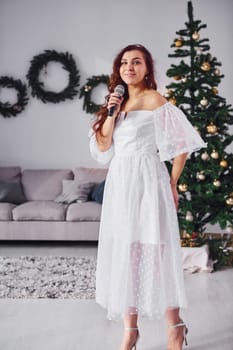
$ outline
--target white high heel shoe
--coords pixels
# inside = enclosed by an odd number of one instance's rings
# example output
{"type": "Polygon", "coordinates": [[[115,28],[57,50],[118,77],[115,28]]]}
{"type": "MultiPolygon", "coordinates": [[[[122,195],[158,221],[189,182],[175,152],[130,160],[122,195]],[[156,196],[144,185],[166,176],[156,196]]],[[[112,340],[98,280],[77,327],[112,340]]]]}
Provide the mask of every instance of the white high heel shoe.
{"type": "Polygon", "coordinates": [[[130,330],[128,331],[137,330],[137,336],[136,340],[131,349],[132,350],[136,350],[136,346],[139,339],[139,332],[138,328],[136,328],[126,327],[125,330],[130,330]]]}
{"type": "Polygon", "coordinates": [[[173,325],[169,325],[168,328],[170,328],[183,327],[183,342],[184,340],[186,347],[188,344],[187,339],[188,329],[185,324],[184,322],[181,322],[173,325]]]}

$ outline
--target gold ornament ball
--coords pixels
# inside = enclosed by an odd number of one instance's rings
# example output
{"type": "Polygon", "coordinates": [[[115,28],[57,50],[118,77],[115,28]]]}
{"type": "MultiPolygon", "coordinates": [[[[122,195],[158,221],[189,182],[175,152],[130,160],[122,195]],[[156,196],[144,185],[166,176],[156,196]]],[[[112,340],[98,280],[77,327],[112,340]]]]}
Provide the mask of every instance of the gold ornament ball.
{"type": "Polygon", "coordinates": [[[216,178],[213,182],[213,185],[216,187],[220,187],[221,186],[221,182],[218,180],[216,178]]]}
{"type": "Polygon", "coordinates": [[[220,74],[220,69],[216,68],[215,71],[215,75],[219,76],[220,74]]]}
{"type": "Polygon", "coordinates": [[[196,31],[192,34],[192,38],[195,40],[198,40],[200,38],[200,34],[196,31]]]}
{"type": "Polygon", "coordinates": [[[183,39],[181,36],[180,38],[175,40],[175,46],[177,47],[181,47],[183,44],[183,39]]]}
{"type": "Polygon", "coordinates": [[[182,239],[180,240],[181,246],[182,247],[187,247],[187,245],[186,240],[182,239]]]}
{"type": "Polygon", "coordinates": [[[211,122],[211,124],[207,125],[207,127],[206,128],[209,134],[215,134],[217,131],[217,126],[211,122]]]}
{"type": "Polygon", "coordinates": [[[215,150],[213,150],[212,154],[211,152],[211,157],[214,159],[218,159],[219,157],[219,155],[217,151],[215,150]]]}
{"type": "Polygon", "coordinates": [[[186,192],[188,188],[188,185],[186,184],[179,184],[178,187],[179,191],[182,192],[186,192]]]}
{"type": "Polygon", "coordinates": [[[220,166],[224,168],[227,168],[228,166],[228,162],[226,160],[222,160],[221,162],[220,160],[220,166]]]}
{"type": "Polygon", "coordinates": [[[170,89],[168,90],[164,93],[164,97],[167,98],[171,97],[173,93],[173,90],[170,89]]]}
{"type": "Polygon", "coordinates": [[[208,105],[208,100],[204,97],[203,97],[200,102],[201,106],[205,107],[206,106],[208,105]]]}
{"type": "Polygon", "coordinates": [[[202,172],[198,172],[196,175],[196,178],[202,181],[205,180],[206,176],[205,178],[205,175],[203,171],[202,172]]]}
{"type": "Polygon", "coordinates": [[[181,78],[181,76],[176,75],[178,76],[173,76],[174,80],[180,80],[181,78]]]}
{"type": "Polygon", "coordinates": [[[216,95],[218,94],[218,89],[215,87],[213,87],[212,90],[213,94],[216,95]]]}
{"type": "Polygon", "coordinates": [[[233,197],[228,197],[226,200],[226,204],[232,206],[233,206],[233,197]]]}
{"type": "Polygon", "coordinates": [[[201,156],[202,160],[206,161],[209,160],[209,156],[207,152],[204,152],[201,156]]]}
{"type": "Polygon", "coordinates": [[[210,70],[211,66],[209,62],[203,62],[201,66],[201,69],[206,72],[208,72],[210,70]]]}
{"type": "Polygon", "coordinates": [[[173,95],[173,97],[169,98],[169,102],[173,104],[174,105],[176,105],[176,99],[173,95]]]}

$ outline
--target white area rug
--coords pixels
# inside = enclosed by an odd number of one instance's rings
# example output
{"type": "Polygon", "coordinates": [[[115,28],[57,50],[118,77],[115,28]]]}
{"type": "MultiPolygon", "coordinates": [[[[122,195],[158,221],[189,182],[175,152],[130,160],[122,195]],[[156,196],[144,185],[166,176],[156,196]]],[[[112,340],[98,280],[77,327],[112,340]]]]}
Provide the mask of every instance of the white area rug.
{"type": "Polygon", "coordinates": [[[58,298],[91,299],[95,298],[95,284],[96,258],[92,257],[70,257],[48,256],[41,257],[37,256],[1,257],[0,258],[0,298],[58,298]]]}

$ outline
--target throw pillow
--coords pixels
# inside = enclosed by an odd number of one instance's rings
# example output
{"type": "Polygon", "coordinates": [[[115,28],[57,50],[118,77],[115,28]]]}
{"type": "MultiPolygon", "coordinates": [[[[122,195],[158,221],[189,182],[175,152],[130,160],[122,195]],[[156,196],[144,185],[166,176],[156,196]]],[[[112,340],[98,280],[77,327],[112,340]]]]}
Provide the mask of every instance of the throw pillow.
{"type": "Polygon", "coordinates": [[[62,183],[62,194],[57,197],[56,196],[55,202],[61,203],[65,203],[69,204],[74,202],[76,201],[80,203],[86,202],[89,200],[89,196],[92,190],[96,183],[88,182],[78,183],[74,180],[63,180],[62,183]]]}
{"type": "Polygon", "coordinates": [[[91,198],[92,200],[97,202],[101,204],[102,204],[103,200],[103,196],[105,184],[105,180],[100,183],[96,185],[91,193],[91,198]]]}
{"type": "Polygon", "coordinates": [[[23,203],[27,201],[23,192],[21,184],[22,183],[16,182],[0,181],[0,202],[5,202],[15,204],[19,204],[23,203]]]}

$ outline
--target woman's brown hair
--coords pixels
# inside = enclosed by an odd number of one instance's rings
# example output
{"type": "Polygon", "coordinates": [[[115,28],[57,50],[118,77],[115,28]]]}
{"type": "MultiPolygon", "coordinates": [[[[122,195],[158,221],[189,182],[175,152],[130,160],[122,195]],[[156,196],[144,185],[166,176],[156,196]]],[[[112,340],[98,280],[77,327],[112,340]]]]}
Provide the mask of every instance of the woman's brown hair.
{"type": "Polygon", "coordinates": [[[121,107],[123,107],[127,101],[129,97],[127,84],[121,79],[120,74],[120,69],[122,57],[124,53],[128,51],[137,50],[143,53],[145,60],[148,72],[145,78],[145,88],[149,88],[157,90],[157,87],[154,76],[154,66],[153,59],[150,53],[144,46],[137,44],[132,44],[122,49],[115,58],[113,62],[113,69],[112,73],[110,77],[108,89],[109,89],[109,93],[106,97],[106,103],[102,106],[100,110],[96,115],[96,120],[93,125],[93,129],[96,133],[98,130],[101,134],[101,129],[108,115],[107,103],[110,93],[114,92],[115,87],[119,84],[123,85],[125,88],[124,100],[123,101],[121,107]]]}

